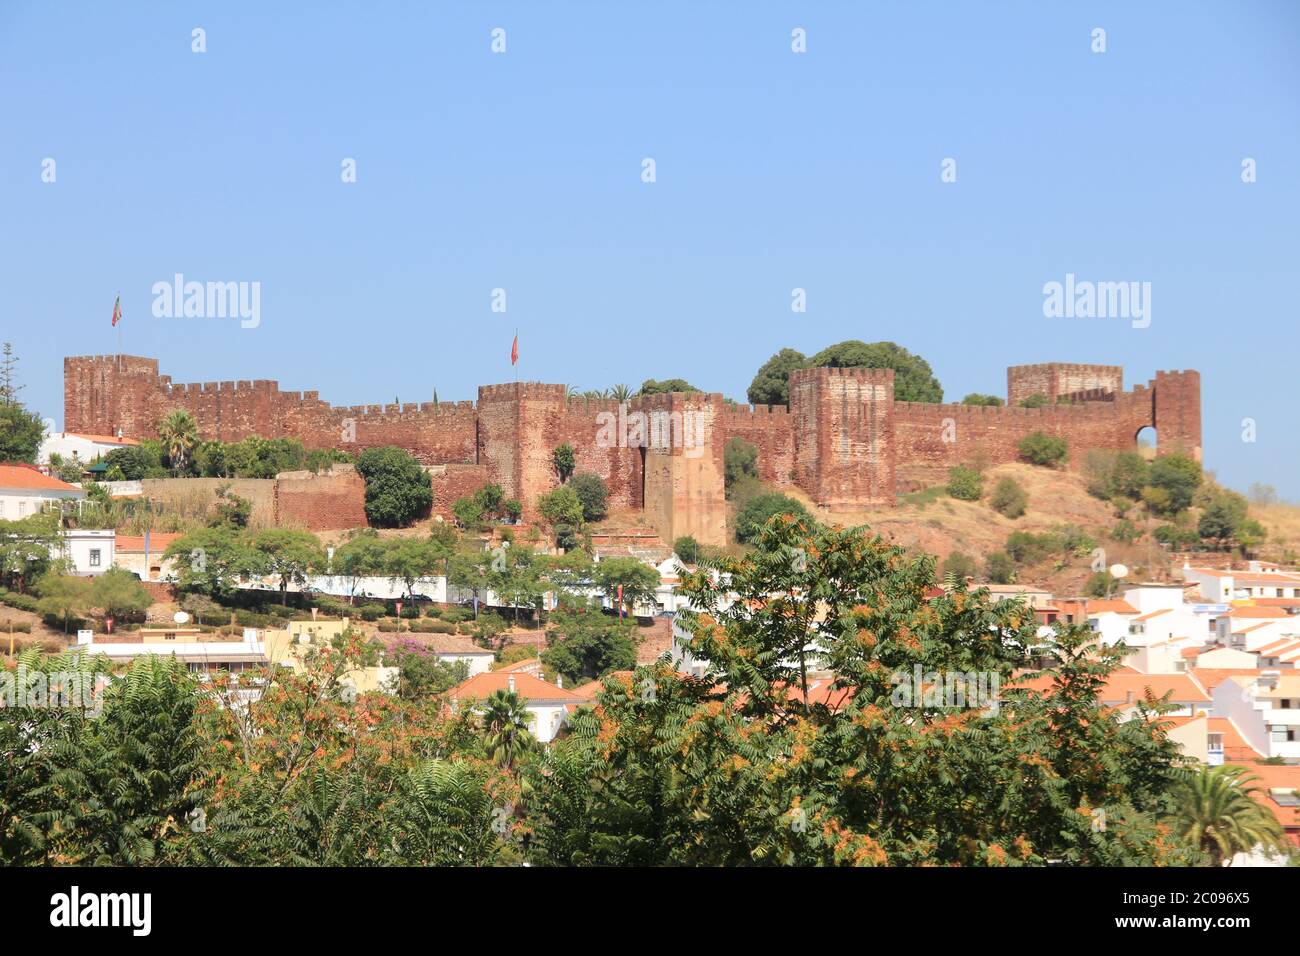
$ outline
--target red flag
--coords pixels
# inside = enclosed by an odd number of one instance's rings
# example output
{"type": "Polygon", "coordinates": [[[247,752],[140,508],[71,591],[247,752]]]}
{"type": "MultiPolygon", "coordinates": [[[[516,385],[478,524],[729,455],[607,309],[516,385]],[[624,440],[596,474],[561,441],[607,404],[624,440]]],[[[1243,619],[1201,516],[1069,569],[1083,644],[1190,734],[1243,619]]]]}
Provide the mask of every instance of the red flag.
{"type": "Polygon", "coordinates": [[[518,356],[518,337],[516,333],[513,341],[511,353],[511,359],[512,365],[517,364],[518,356]]]}
{"type": "Polygon", "coordinates": [[[115,301],[112,317],[112,326],[115,327],[122,317],[122,312],[120,306],[120,294],[115,301]]]}

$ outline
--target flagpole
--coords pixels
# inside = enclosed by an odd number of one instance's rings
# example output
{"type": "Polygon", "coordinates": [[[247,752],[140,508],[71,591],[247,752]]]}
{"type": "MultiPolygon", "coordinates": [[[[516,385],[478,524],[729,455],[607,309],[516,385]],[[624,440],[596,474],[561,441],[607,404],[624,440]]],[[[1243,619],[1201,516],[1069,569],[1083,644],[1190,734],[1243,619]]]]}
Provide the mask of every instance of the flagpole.
{"type": "MultiPolygon", "coordinates": [[[[515,379],[516,384],[518,384],[518,372],[517,361],[511,363],[514,367],[515,379]]],[[[518,329],[516,326],[515,342],[517,347],[518,329]]]]}
{"type": "MultiPolygon", "coordinates": [[[[119,316],[115,324],[117,327],[117,358],[118,372],[121,373],[121,358],[122,354],[121,333],[121,320],[119,316]]],[[[120,289],[117,298],[118,303],[120,307],[120,289]]]]}

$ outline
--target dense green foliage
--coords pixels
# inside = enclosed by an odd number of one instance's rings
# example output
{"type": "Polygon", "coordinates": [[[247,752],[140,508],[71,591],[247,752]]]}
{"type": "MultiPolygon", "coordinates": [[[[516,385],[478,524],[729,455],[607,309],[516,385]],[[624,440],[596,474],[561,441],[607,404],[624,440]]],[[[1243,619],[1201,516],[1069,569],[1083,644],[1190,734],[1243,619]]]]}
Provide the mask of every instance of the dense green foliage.
{"type": "Polygon", "coordinates": [[[977,468],[965,465],[959,465],[949,469],[949,478],[946,488],[949,495],[954,498],[967,501],[977,501],[983,496],[983,475],[977,468]]]}
{"type": "Polygon", "coordinates": [[[432,503],[431,479],[418,462],[405,450],[392,446],[365,450],[358,458],[357,469],[365,480],[365,513],[371,525],[379,527],[404,527],[428,513],[432,503]]]}
{"type": "Polygon", "coordinates": [[[1064,437],[1048,435],[1042,432],[1033,432],[1021,439],[1017,445],[1020,459],[1030,464],[1048,467],[1062,467],[1068,459],[1068,442],[1064,437]]]}
{"type": "Polygon", "coordinates": [[[776,515],[787,515],[810,520],[807,510],[800,502],[786,495],[776,492],[767,492],[752,498],[737,512],[735,534],[739,543],[747,543],[757,539],[765,524],[776,515]]]}

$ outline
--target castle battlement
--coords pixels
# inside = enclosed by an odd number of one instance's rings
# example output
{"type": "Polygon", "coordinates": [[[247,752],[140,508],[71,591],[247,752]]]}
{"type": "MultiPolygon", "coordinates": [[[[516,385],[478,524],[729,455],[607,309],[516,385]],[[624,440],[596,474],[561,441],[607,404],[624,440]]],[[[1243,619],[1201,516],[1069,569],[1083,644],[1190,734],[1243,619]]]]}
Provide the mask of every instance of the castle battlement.
{"type": "Polygon", "coordinates": [[[65,357],[65,431],[152,438],[165,414],[180,408],[195,416],[201,438],[237,441],[250,436],[295,438],[310,448],[342,448],[352,452],[388,444],[406,448],[426,466],[457,466],[457,481],[434,495],[469,493],[474,481],[496,481],[532,515],[537,498],[556,485],[550,454],[562,442],[575,448],[578,468],[606,479],[612,508],[643,509],[663,535],[693,534],[703,543],[726,543],[723,448],[735,436],[757,447],[760,476],[777,487],[797,485],[825,509],[853,511],[894,505],[898,490],[943,482],[950,467],[977,459],[993,463],[1016,460],[1021,438],[1037,430],[1067,439],[1071,465],[1078,467],[1089,448],[1132,449],[1142,428],[1156,427],[1160,451],[1179,449],[1201,457],[1200,375],[1194,370],[1158,371],[1152,380],[1125,391],[1121,366],[1066,363],[1043,363],[1008,367],[1008,405],[988,406],[894,401],[895,375],[891,369],[809,368],[790,373],[790,406],[727,405],[720,393],[668,393],[630,398],[621,412],[617,399],[569,396],[564,385],[528,381],[480,386],[476,401],[330,406],[315,390],[281,391],[275,379],[175,384],[158,370],[158,360],[140,356],[65,357]],[[671,413],[702,412],[704,447],[647,446],[621,432],[629,413],[671,413]],[[1019,407],[1018,402],[1037,393],[1050,402],[1038,408],[1019,407]]]}

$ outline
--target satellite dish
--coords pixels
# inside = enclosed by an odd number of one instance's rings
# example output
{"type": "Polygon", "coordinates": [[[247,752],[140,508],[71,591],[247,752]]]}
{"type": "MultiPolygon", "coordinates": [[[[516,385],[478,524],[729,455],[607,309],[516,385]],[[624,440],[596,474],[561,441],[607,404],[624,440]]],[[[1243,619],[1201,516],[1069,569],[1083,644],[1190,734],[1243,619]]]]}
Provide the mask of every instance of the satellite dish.
{"type": "Polygon", "coordinates": [[[1127,576],[1130,570],[1123,564],[1117,564],[1110,565],[1109,572],[1113,578],[1123,578],[1127,576]]]}
{"type": "Polygon", "coordinates": [[[177,611],[173,618],[174,622],[179,625],[182,625],[188,622],[189,616],[185,611],[177,611]]]}

